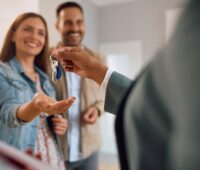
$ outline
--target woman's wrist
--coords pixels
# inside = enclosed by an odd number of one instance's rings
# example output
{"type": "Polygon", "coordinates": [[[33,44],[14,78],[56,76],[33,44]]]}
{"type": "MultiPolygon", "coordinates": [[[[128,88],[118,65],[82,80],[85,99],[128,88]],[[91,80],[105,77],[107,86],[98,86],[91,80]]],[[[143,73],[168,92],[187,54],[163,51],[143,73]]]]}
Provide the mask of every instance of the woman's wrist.
{"type": "Polygon", "coordinates": [[[16,115],[16,116],[19,120],[27,122],[31,121],[37,116],[38,116],[41,111],[34,102],[33,100],[25,104],[20,106],[16,115]]]}

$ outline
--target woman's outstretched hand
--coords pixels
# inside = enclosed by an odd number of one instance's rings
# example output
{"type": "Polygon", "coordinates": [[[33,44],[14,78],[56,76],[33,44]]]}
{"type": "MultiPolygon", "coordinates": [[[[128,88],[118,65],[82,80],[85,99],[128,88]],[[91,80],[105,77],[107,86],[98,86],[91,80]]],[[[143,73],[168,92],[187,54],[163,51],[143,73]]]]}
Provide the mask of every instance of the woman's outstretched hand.
{"type": "Polygon", "coordinates": [[[16,115],[18,119],[19,119],[25,122],[29,122],[31,121],[41,113],[43,112],[49,114],[49,115],[56,114],[62,114],[67,111],[70,106],[72,105],[75,100],[75,97],[71,97],[65,100],[57,101],[43,93],[37,93],[30,102],[24,104],[20,106],[16,115]]]}
{"type": "Polygon", "coordinates": [[[61,114],[67,111],[68,108],[72,105],[75,100],[75,97],[71,97],[67,99],[59,101],[57,101],[54,99],[48,96],[43,93],[37,93],[34,97],[32,101],[36,109],[40,112],[44,112],[50,115],[53,114],[61,114]]]}

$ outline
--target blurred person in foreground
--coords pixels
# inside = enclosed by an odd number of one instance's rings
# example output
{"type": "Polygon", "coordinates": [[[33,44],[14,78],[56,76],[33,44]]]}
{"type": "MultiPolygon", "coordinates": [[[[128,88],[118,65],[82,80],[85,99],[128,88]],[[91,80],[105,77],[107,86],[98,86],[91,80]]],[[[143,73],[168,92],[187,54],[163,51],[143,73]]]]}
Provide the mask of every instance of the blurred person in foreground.
{"type": "Polygon", "coordinates": [[[156,170],[196,170],[200,169],[200,135],[199,131],[200,127],[200,115],[199,113],[200,107],[199,103],[200,99],[200,69],[199,65],[200,61],[200,52],[199,48],[200,40],[200,0],[190,0],[178,23],[174,33],[171,39],[165,47],[161,50],[156,55],[138,76],[135,81],[130,80],[124,76],[116,72],[112,72],[105,66],[101,64],[90,56],[86,51],[80,48],[58,48],[51,54],[59,60],[60,60],[66,71],[74,72],[84,77],[91,78],[101,85],[101,95],[105,97],[105,110],[116,114],[116,125],[115,125],[121,169],[124,170],[145,170],[149,169],[156,170]],[[103,89],[105,90],[103,95],[103,89]]]}
{"type": "Polygon", "coordinates": [[[34,13],[23,13],[16,18],[10,27],[7,33],[0,56],[0,102],[0,140],[23,151],[27,148],[31,148],[35,153],[39,152],[42,160],[48,163],[53,167],[61,169],[65,169],[64,163],[59,146],[57,144],[57,135],[64,135],[67,129],[67,121],[59,115],[66,111],[72,104],[75,98],[73,97],[60,101],[55,101],[55,92],[46,73],[45,74],[47,66],[45,65],[48,51],[48,35],[46,22],[41,15],[34,13]],[[51,124],[49,124],[48,117],[53,115],[51,124]]]}

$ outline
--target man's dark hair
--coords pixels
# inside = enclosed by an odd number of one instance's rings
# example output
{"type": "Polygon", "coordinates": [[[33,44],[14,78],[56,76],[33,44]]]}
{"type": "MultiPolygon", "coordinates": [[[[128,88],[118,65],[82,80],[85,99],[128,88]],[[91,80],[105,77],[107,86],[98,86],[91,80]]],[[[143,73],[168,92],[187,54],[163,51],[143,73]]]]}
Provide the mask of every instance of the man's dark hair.
{"type": "Polygon", "coordinates": [[[58,18],[60,11],[66,8],[71,8],[73,7],[78,8],[83,14],[83,8],[81,7],[82,6],[75,2],[69,1],[64,3],[63,3],[58,6],[56,10],[56,14],[58,18]]]}

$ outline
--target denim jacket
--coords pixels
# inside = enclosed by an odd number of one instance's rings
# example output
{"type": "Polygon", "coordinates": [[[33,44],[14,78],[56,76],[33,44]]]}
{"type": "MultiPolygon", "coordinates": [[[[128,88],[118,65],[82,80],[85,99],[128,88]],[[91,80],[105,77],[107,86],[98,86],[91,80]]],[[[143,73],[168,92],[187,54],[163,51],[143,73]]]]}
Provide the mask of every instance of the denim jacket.
{"type": "MultiPolygon", "coordinates": [[[[20,121],[16,118],[16,114],[18,107],[22,104],[29,102],[33,97],[36,92],[36,86],[34,82],[26,76],[25,72],[22,66],[15,57],[5,63],[0,62],[0,130],[0,140],[5,142],[21,150],[23,150],[29,147],[33,149],[35,144],[37,133],[38,128],[36,128],[39,120],[37,116],[33,121],[27,123],[20,121]]],[[[40,78],[41,84],[42,89],[48,96],[55,97],[55,92],[47,75],[38,68],[36,66],[36,70],[40,78]]]]}

